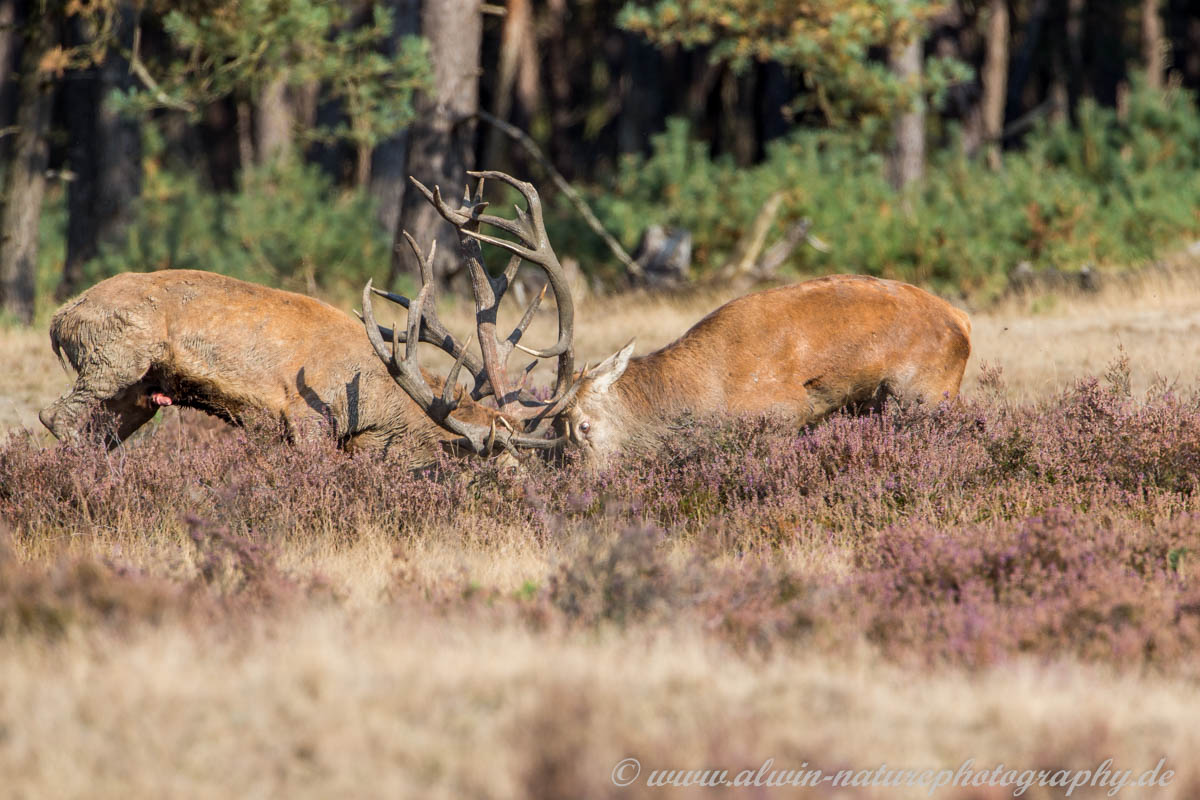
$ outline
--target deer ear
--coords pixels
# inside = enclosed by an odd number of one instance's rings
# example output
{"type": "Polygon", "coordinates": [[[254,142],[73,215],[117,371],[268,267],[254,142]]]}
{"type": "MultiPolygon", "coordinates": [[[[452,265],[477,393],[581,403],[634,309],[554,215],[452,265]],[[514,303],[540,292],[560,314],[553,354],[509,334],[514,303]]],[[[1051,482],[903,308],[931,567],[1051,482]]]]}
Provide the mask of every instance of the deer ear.
{"type": "Polygon", "coordinates": [[[602,362],[590,372],[592,382],[590,387],[592,391],[600,393],[607,392],[611,387],[625,372],[635,347],[635,340],[631,340],[625,347],[602,362]]]}

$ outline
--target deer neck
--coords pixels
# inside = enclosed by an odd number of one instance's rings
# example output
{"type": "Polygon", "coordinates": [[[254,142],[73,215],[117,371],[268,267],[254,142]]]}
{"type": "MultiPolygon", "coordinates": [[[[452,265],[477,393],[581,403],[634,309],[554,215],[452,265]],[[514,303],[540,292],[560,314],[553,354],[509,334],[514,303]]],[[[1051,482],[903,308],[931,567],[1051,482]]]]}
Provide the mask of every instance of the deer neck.
{"type": "Polygon", "coordinates": [[[700,372],[677,345],[631,360],[625,372],[613,386],[616,398],[625,412],[635,419],[654,420],[668,420],[694,408],[696,398],[703,395],[700,372]]]}

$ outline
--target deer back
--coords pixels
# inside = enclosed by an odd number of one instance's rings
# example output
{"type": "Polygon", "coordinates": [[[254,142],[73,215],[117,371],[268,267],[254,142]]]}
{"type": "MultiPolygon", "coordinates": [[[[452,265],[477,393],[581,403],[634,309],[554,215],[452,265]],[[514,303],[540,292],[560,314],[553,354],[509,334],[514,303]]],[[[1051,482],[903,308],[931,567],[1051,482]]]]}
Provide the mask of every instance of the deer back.
{"type": "Polygon", "coordinates": [[[363,336],[361,323],[320,300],[203,271],[166,270],[152,273],[127,273],[104,280],[62,307],[51,321],[51,339],[56,353],[92,384],[117,386],[135,374],[174,396],[176,404],[197,407],[236,422],[249,410],[264,412],[292,424],[332,425],[341,440],[367,448],[386,447],[396,440],[408,448],[428,447],[445,437],[395,384],[363,336]]]}
{"type": "Polygon", "coordinates": [[[609,453],[644,431],[682,413],[780,413],[808,423],[842,407],[878,401],[889,394],[922,403],[956,396],[970,350],[970,322],[964,313],[939,298],[908,284],[862,276],[838,275],[751,294],[719,307],[670,345],[641,358],[632,358],[632,344],[607,360],[582,380],[573,404],[562,416],[573,442],[598,454],[609,453]]]}

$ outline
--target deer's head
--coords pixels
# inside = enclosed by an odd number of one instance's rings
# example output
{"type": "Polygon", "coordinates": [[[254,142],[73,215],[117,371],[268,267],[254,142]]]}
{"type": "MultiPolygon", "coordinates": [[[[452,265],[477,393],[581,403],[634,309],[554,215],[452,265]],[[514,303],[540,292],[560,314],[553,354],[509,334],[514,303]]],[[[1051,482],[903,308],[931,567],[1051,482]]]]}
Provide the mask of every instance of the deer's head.
{"type": "Polygon", "coordinates": [[[569,400],[554,418],[552,432],[564,449],[577,450],[582,457],[602,463],[614,454],[628,435],[631,411],[615,386],[629,365],[636,344],[632,341],[592,369],[585,370],[578,378],[569,400]]]}

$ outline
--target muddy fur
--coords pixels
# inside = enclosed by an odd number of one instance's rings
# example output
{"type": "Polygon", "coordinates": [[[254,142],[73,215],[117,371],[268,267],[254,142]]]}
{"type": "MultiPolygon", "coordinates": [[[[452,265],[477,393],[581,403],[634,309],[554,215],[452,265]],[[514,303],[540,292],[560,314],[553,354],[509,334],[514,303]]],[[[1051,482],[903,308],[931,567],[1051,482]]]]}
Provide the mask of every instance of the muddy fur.
{"type": "MultiPolygon", "coordinates": [[[[149,273],[127,273],[106,279],[60,307],[50,325],[51,345],[57,357],[79,373],[73,389],[40,413],[41,422],[61,440],[104,424],[110,447],[118,444],[152,418],[159,408],[149,396],[156,391],[169,396],[174,405],[198,409],[238,425],[250,414],[269,416],[283,423],[292,436],[333,435],[344,446],[401,454],[418,464],[430,461],[449,434],[433,424],[395,383],[373,351],[359,321],[319,300],[202,271],[168,270],[149,273]]],[[[459,414],[473,421],[485,421],[496,412],[466,400],[459,414]]]]}

